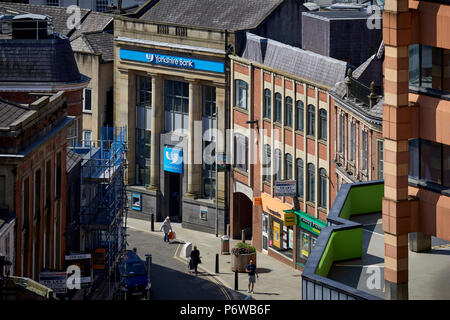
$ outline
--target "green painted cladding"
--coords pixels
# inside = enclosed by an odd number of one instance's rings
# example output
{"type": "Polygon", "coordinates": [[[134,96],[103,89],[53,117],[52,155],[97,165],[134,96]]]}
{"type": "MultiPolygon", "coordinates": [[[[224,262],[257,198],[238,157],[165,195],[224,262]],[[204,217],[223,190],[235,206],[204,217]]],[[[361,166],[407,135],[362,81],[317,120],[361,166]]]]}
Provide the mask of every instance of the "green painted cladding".
{"type": "Polygon", "coordinates": [[[362,226],[357,228],[336,231],[331,234],[317,269],[316,274],[326,277],[332,265],[335,261],[339,261],[360,258],[362,255],[362,226]]]}
{"type": "MultiPolygon", "coordinates": [[[[315,273],[326,278],[334,262],[339,261],[361,258],[362,254],[362,226],[356,227],[353,228],[341,230],[335,230],[331,233],[315,273]]],[[[357,186],[350,188],[348,195],[340,211],[339,217],[348,220],[354,215],[378,212],[382,212],[382,198],[384,195],[384,183],[374,184],[357,186]]]]}
{"type": "Polygon", "coordinates": [[[382,212],[382,198],[384,194],[384,184],[376,184],[374,185],[362,186],[351,188],[349,194],[346,199],[343,207],[341,211],[340,218],[349,220],[352,215],[364,214],[378,212],[382,212]]]}

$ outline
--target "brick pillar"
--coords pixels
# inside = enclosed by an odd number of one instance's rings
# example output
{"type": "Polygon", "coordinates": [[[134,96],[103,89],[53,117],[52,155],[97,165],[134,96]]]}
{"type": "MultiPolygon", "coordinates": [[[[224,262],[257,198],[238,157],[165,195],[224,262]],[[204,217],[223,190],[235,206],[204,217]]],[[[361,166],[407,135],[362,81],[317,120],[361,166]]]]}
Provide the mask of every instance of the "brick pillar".
{"type": "Polygon", "coordinates": [[[408,300],[408,234],[411,228],[411,208],[408,199],[408,139],[412,136],[411,115],[411,109],[408,104],[408,97],[409,89],[408,80],[409,57],[408,46],[411,40],[411,17],[408,5],[408,0],[387,0],[383,14],[383,38],[385,45],[385,62],[384,66],[385,84],[385,103],[383,107],[384,166],[383,228],[385,235],[385,299],[408,300]]]}

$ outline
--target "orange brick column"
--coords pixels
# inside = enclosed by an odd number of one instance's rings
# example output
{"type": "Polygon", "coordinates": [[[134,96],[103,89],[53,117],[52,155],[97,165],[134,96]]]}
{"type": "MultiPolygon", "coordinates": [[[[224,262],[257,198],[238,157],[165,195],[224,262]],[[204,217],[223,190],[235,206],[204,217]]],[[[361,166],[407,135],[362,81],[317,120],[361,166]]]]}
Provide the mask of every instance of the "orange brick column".
{"type": "Polygon", "coordinates": [[[383,215],[383,229],[385,233],[385,299],[408,299],[408,234],[410,230],[410,203],[408,199],[408,139],[412,135],[411,116],[411,109],[408,105],[408,97],[409,89],[408,80],[409,57],[408,46],[411,40],[411,17],[408,5],[408,0],[387,0],[383,14],[383,38],[385,45],[385,61],[384,66],[385,84],[385,104],[383,108],[384,165],[384,194],[382,211],[383,215]]]}

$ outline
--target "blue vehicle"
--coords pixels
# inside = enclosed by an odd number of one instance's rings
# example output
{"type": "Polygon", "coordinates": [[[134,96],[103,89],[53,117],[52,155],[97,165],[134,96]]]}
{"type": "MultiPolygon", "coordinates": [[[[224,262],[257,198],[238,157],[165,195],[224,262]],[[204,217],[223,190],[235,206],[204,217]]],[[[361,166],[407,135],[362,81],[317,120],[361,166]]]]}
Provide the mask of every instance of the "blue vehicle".
{"type": "Polygon", "coordinates": [[[150,289],[150,283],[148,277],[147,267],[145,262],[140,259],[138,255],[131,250],[126,250],[124,254],[119,258],[117,269],[119,273],[120,277],[120,289],[124,296],[129,297],[137,296],[139,297],[143,296],[145,297],[150,289]]]}

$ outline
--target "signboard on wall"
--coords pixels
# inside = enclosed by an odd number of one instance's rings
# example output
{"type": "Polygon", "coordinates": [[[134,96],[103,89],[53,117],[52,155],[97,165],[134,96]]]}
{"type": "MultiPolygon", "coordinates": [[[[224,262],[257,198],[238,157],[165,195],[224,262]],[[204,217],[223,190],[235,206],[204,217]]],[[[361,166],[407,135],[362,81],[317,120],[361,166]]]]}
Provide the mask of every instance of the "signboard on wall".
{"type": "Polygon", "coordinates": [[[275,184],[274,192],[274,196],[297,196],[297,182],[294,180],[288,180],[284,181],[276,181],[275,184]]]}
{"type": "Polygon", "coordinates": [[[52,289],[54,293],[59,294],[59,293],[63,294],[67,292],[67,273],[65,272],[40,272],[39,275],[39,283],[47,287],[52,289]]]}
{"type": "Polygon", "coordinates": [[[284,216],[284,225],[287,226],[291,226],[295,225],[295,213],[291,212],[293,213],[285,213],[284,216]]]}
{"type": "Polygon", "coordinates": [[[150,52],[145,52],[132,50],[120,49],[120,59],[149,63],[149,64],[166,66],[179,68],[183,68],[206,71],[216,72],[220,73],[224,73],[224,63],[215,61],[197,59],[193,59],[189,57],[183,57],[159,54],[154,53],[150,52]]]}
{"type": "Polygon", "coordinates": [[[280,248],[281,235],[280,232],[280,225],[278,222],[274,221],[273,222],[273,245],[279,248],[280,248]]]}
{"type": "Polygon", "coordinates": [[[91,254],[73,254],[71,255],[66,255],[65,257],[66,269],[71,265],[76,265],[80,267],[81,275],[80,283],[82,284],[89,283],[92,281],[91,275],[92,265],[91,254]]]}
{"type": "Polygon", "coordinates": [[[183,150],[179,148],[177,148],[165,146],[164,149],[164,160],[163,165],[164,171],[166,171],[176,173],[182,173],[183,171],[183,150]]]}

